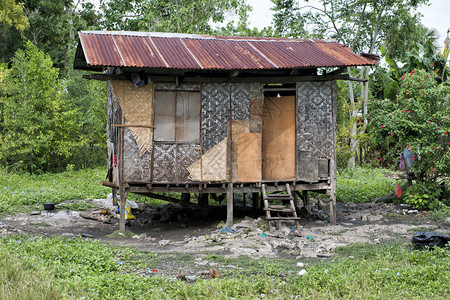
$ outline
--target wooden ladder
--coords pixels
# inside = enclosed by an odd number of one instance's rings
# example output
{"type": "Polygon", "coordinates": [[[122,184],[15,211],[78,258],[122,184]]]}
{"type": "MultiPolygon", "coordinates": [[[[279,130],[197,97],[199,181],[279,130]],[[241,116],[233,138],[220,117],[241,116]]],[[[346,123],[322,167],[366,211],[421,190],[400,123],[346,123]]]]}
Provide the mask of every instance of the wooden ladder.
{"type": "Polygon", "coordinates": [[[290,187],[288,183],[286,183],[286,194],[268,194],[266,190],[266,186],[264,183],[262,186],[262,190],[264,205],[264,209],[266,212],[266,219],[268,223],[269,228],[272,233],[273,229],[271,225],[271,221],[276,221],[276,228],[280,230],[281,222],[294,222],[296,226],[298,232],[300,229],[299,218],[297,214],[294,202],[294,198],[291,192],[290,187]]]}

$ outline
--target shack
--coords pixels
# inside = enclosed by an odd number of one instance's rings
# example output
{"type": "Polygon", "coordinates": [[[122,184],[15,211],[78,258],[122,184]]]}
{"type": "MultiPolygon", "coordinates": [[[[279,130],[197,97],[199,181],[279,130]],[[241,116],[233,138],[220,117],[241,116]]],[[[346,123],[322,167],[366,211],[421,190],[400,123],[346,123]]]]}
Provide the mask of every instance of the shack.
{"type": "MultiPolygon", "coordinates": [[[[336,80],[355,80],[346,73],[349,66],[373,66],[379,61],[379,57],[371,54],[354,54],[348,47],[331,40],[307,40],[260,37],[238,37],[142,32],[81,31],[73,68],[95,72],[84,78],[107,81],[108,99],[108,179],[104,184],[120,191],[121,208],[124,204],[127,193],[134,193],[201,208],[207,207],[209,195],[220,200],[227,199],[227,225],[233,223],[233,193],[251,193],[254,207],[258,205],[259,195],[263,195],[267,217],[275,220],[298,219],[295,213],[279,206],[267,206],[268,200],[278,197],[273,193],[287,191],[285,201],[299,196],[304,202],[308,201],[308,190],[329,195],[331,223],[335,223],[336,155],[336,80]],[[277,210],[294,213],[289,217],[275,217],[269,213],[277,210]],[[180,193],[180,198],[169,197],[165,193],[180,193]],[[197,195],[197,201],[191,202],[191,194],[197,195]]],[[[122,208],[120,229],[125,230],[124,216],[122,208]]]]}

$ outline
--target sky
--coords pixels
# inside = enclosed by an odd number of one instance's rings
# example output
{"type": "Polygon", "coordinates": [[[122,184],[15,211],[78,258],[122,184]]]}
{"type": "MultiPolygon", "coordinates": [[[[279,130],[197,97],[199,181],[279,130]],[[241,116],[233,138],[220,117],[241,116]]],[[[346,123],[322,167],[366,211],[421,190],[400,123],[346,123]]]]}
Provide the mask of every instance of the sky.
{"type": "MultiPolygon", "coordinates": [[[[426,27],[437,29],[440,34],[439,45],[443,46],[447,33],[450,28],[450,0],[430,0],[430,6],[422,6],[418,11],[423,15],[422,22],[426,27]]],[[[263,27],[271,25],[273,11],[271,11],[271,7],[273,7],[273,3],[269,0],[247,0],[248,4],[252,6],[253,10],[250,14],[250,27],[255,27],[262,29],[263,27]]],[[[310,0],[309,5],[317,1],[314,0],[310,0]]]]}

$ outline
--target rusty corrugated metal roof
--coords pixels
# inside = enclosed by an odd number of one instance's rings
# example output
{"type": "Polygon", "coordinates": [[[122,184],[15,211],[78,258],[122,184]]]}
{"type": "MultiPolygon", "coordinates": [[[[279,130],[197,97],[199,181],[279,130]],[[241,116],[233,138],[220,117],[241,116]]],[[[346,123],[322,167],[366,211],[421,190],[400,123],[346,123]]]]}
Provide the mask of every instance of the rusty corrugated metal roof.
{"type": "Polygon", "coordinates": [[[347,47],[334,41],[324,40],[302,40],[275,38],[234,37],[162,33],[131,32],[95,31],[83,31],[79,33],[81,47],[84,57],[75,59],[81,60],[86,59],[81,63],[75,62],[75,68],[87,69],[105,66],[203,70],[264,70],[323,67],[363,66],[376,64],[379,60],[371,56],[364,56],[355,54],[347,47]]]}

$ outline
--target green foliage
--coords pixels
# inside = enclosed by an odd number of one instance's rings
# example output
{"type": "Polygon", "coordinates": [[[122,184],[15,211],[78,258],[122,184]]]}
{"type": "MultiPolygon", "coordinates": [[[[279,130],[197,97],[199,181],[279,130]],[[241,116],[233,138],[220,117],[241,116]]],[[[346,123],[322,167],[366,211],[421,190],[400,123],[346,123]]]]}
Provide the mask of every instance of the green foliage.
{"type": "Polygon", "coordinates": [[[57,204],[67,200],[82,199],[105,198],[111,190],[102,186],[101,183],[106,173],[106,168],[97,168],[95,169],[88,169],[76,171],[57,173],[56,174],[50,173],[40,175],[32,174],[11,173],[4,170],[0,169],[0,180],[3,184],[0,188],[0,212],[11,212],[17,210],[17,208],[23,205],[28,205],[37,206],[42,209],[42,203],[51,202],[57,204]]]}
{"type": "Polygon", "coordinates": [[[27,42],[25,51],[18,50],[13,60],[11,69],[7,71],[2,86],[0,105],[2,112],[0,127],[0,164],[12,166],[32,172],[37,169],[48,169],[52,158],[62,153],[54,144],[59,138],[54,129],[62,126],[60,116],[64,107],[60,95],[60,86],[58,80],[58,70],[53,68],[51,59],[30,42],[27,42]]]}
{"type": "MultiPolygon", "coordinates": [[[[433,221],[444,222],[446,222],[446,219],[450,217],[450,204],[448,205],[443,204],[442,206],[437,209],[430,212],[429,219],[433,221]]],[[[448,198],[444,198],[448,201],[450,200],[450,197],[446,197],[448,198]]]]}
{"type": "Polygon", "coordinates": [[[414,11],[418,6],[430,2],[426,0],[407,1],[399,0],[380,1],[378,0],[358,1],[322,0],[318,4],[310,3],[300,7],[295,0],[271,0],[275,5],[274,21],[275,31],[283,36],[322,38],[332,38],[343,44],[349,45],[354,52],[369,51],[375,51],[383,40],[397,35],[396,41],[389,44],[390,48],[402,49],[411,36],[409,30],[398,31],[399,28],[404,28],[418,21],[419,17],[414,11]],[[401,31],[403,39],[397,37],[401,31]],[[304,32],[306,27],[309,32],[304,32]]]}
{"type": "Polygon", "coordinates": [[[106,107],[106,86],[103,82],[92,80],[86,80],[82,78],[83,72],[73,70],[68,72],[67,77],[62,82],[64,89],[63,99],[66,107],[63,115],[64,121],[63,125],[65,130],[60,128],[64,135],[60,137],[57,143],[58,147],[62,150],[66,159],[60,162],[60,165],[69,164],[73,164],[76,169],[102,165],[105,163],[106,155],[106,120],[107,116],[106,107]]]}
{"type": "Polygon", "coordinates": [[[36,172],[62,170],[66,164],[71,164],[76,168],[104,165],[106,142],[105,132],[106,120],[106,88],[103,82],[83,80],[81,72],[71,71],[64,80],[58,79],[58,69],[53,68],[51,58],[28,41],[25,51],[18,50],[12,62],[11,69],[0,68],[0,106],[2,110],[0,116],[0,165],[6,166],[10,169],[25,170],[31,173],[36,172]]]}
{"type": "Polygon", "coordinates": [[[18,3],[14,0],[0,0],[0,25],[5,25],[8,27],[13,27],[22,32],[30,26],[27,18],[23,10],[23,5],[20,3],[18,3]]]}
{"type": "Polygon", "coordinates": [[[344,202],[344,203],[351,202],[357,203],[362,202],[369,202],[378,197],[385,196],[394,192],[396,181],[392,179],[388,179],[385,174],[388,170],[378,169],[351,168],[340,174],[337,175],[337,188],[336,195],[337,201],[344,202]]]}
{"type": "MultiPolygon", "coordinates": [[[[407,189],[404,194],[404,202],[412,205],[420,209],[437,209],[441,208],[444,203],[440,200],[442,195],[444,192],[445,185],[444,187],[439,184],[435,182],[429,182],[425,183],[419,183],[412,186],[407,189]]],[[[450,204],[450,199],[446,199],[447,204],[450,204]]]]}
{"type": "MultiPolygon", "coordinates": [[[[306,19],[301,17],[297,1],[291,0],[272,0],[274,6],[272,9],[274,12],[273,16],[274,30],[276,34],[281,37],[285,37],[306,38],[310,36],[305,27],[306,23],[306,19]]],[[[314,34],[318,34],[315,31],[314,34]]]]}
{"type": "MultiPolygon", "coordinates": [[[[448,266],[450,262],[450,251],[438,248],[431,251],[412,251],[407,247],[398,243],[382,243],[376,246],[367,244],[356,245],[340,248],[336,258],[325,262],[307,264],[307,274],[300,278],[295,270],[295,260],[267,259],[257,260],[246,257],[237,259],[224,258],[216,260],[212,254],[206,258],[220,264],[230,264],[236,267],[228,269],[223,266],[222,279],[200,279],[190,284],[155,275],[135,275],[134,271],[153,269],[159,264],[164,262],[155,260],[155,254],[135,251],[129,248],[116,249],[97,242],[83,239],[49,238],[34,237],[19,235],[11,235],[6,237],[0,237],[0,275],[9,274],[8,280],[0,280],[0,293],[13,290],[6,287],[13,281],[17,298],[23,299],[25,295],[35,295],[39,298],[62,299],[62,298],[137,299],[253,299],[265,297],[273,299],[289,299],[293,298],[318,299],[344,298],[357,299],[371,299],[416,298],[445,299],[450,291],[448,284],[450,277],[448,266]],[[136,259],[140,260],[139,264],[133,263],[136,259]]],[[[178,256],[184,258],[185,254],[172,253],[165,258],[174,262],[178,256]]],[[[172,267],[162,264],[158,269],[172,267]]]]}
{"type": "Polygon", "coordinates": [[[169,1],[153,0],[143,0],[139,1],[133,0],[113,0],[103,2],[102,7],[102,27],[111,30],[133,30],[137,31],[141,30],[159,32],[196,33],[210,34],[214,32],[213,23],[218,24],[226,21],[225,17],[230,14],[238,16],[240,24],[245,24],[248,17],[248,12],[250,8],[244,0],[202,0],[198,1],[184,0],[173,0],[169,1]]]}
{"type": "MultiPolygon", "coordinates": [[[[60,1],[48,0],[20,0],[20,7],[23,7],[24,17],[29,24],[25,29],[21,28],[0,27],[0,33],[2,37],[0,41],[0,62],[9,62],[17,50],[23,49],[23,43],[24,39],[30,41],[41,50],[50,55],[55,66],[61,70],[61,75],[65,74],[67,69],[71,67],[72,63],[69,59],[69,53],[76,43],[76,32],[80,30],[85,30],[91,28],[96,28],[97,17],[93,6],[90,0],[69,1],[69,0],[60,1]]],[[[12,0],[2,0],[1,3],[5,1],[9,2],[12,0]]]]}
{"type": "Polygon", "coordinates": [[[440,176],[445,176],[449,174],[450,166],[450,153],[449,149],[450,141],[450,116],[449,99],[450,89],[447,84],[438,84],[433,73],[428,73],[421,70],[415,70],[409,73],[405,73],[401,78],[394,102],[387,99],[373,102],[369,116],[371,134],[375,143],[384,146],[388,151],[388,156],[395,159],[406,147],[413,155],[414,163],[413,170],[421,181],[433,181],[440,176]]]}

